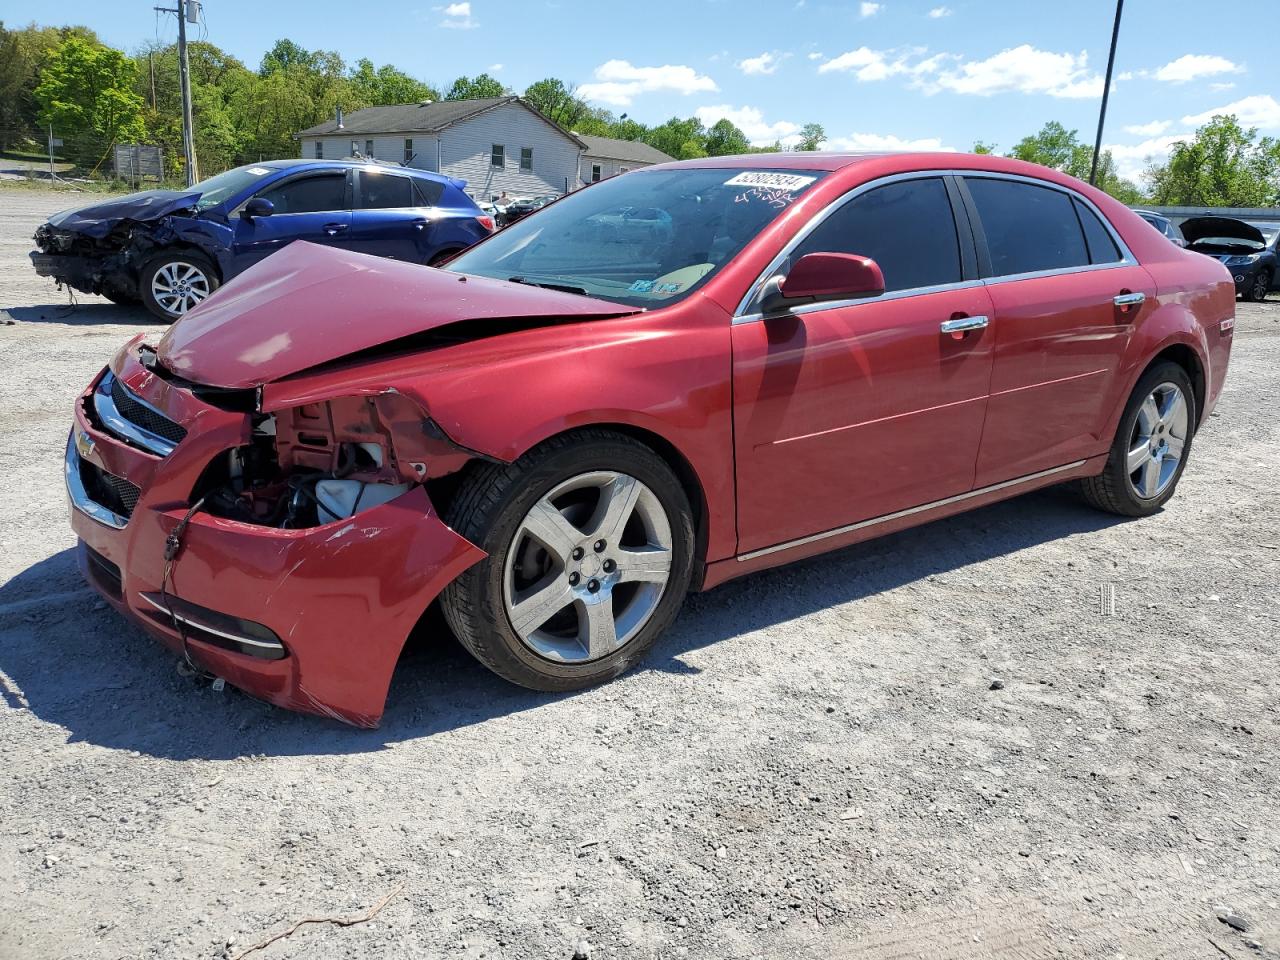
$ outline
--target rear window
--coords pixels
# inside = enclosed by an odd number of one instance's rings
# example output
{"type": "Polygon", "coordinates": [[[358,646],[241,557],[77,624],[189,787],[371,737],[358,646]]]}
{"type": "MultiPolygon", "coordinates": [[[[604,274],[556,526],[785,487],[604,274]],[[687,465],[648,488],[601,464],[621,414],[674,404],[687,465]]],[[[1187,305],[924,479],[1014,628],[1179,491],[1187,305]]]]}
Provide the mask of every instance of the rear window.
{"type": "Polygon", "coordinates": [[[1122,258],[1121,252],[1108,231],[1100,220],[1087,205],[1075,198],[1076,211],[1083,229],[1091,262],[1097,264],[1119,262],[1122,258]]]}
{"type": "Polygon", "coordinates": [[[1021,182],[999,179],[968,177],[966,182],[977,209],[986,238],[993,276],[1005,276],[1082,266],[1091,263],[1081,226],[1074,210],[1072,197],[1062,191],[1021,182]]]}
{"type": "Polygon", "coordinates": [[[360,209],[406,208],[415,206],[413,184],[409,177],[364,171],[360,173],[360,209]]]}
{"type": "Polygon", "coordinates": [[[424,178],[412,178],[417,206],[435,206],[440,202],[445,187],[437,181],[424,178]]]}
{"type": "Polygon", "coordinates": [[[960,254],[954,218],[946,188],[940,178],[910,180],[875,188],[847,202],[824,221],[791,254],[792,263],[811,252],[837,252],[866,256],[876,261],[884,275],[886,292],[959,282],[962,278],[960,254]]]}

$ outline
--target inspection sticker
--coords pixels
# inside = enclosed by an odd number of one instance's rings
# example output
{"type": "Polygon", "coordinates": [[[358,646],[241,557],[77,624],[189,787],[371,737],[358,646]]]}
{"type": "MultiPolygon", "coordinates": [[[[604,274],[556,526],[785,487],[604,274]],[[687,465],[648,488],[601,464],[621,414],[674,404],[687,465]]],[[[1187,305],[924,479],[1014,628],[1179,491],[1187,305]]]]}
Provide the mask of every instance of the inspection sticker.
{"type": "Polygon", "coordinates": [[[261,167],[255,167],[248,167],[246,171],[247,172],[256,176],[261,176],[271,172],[271,168],[261,167]]]}
{"type": "Polygon", "coordinates": [[[778,189],[790,192],[798,191],[815,181],[817,177],[764,171],[752,171],[741,173],[726,181],[724,185],[778,189]]]}

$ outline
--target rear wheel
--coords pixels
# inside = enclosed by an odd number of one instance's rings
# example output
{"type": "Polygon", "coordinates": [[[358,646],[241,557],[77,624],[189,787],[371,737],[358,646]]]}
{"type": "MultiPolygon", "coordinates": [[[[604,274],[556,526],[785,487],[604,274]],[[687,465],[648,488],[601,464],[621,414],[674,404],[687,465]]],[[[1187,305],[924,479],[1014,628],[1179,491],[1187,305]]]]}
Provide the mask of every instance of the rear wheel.
{"type": "Polygon", "coordinates": [[[1271,284],[1271,275],[1265,270],[1260,270],[1243,294],[1245,301],[1258,302],[1265,300],[1271,284]]]}
{"type": "Polygon", "coordinates": [[[1104,470],[1096,477],[1085,478],[1081,484],[1086,499],[1096,508],[1127,516],[1145,516],[1155,512],[1172,497],[1189,457],[1196,418],[1194,392],[1186,371],[1176,363],[1164,362],[1155,366],[1142,377],[1132,393],[1123,415],[1104,470]]]}
{"type": "Polygon", "coordinates": [[[489,555],[460,576],[442,594],[442,610],[460,642],[487,667],[512,682],[537,690],[558,691],[578,689],[614,678],[636,663],[676,617],[691,579],[694,540],[692,516],[685,493],[669,467],[652,450],[627,437],[595,429],[547,442],[511,465],[484,465],[469,476],[445,515],[450,526],[489,555]]]}
{"type": "Polygon", "coordinates": [[[172,251],[160,254],[146,263],[140,272],[139,286],[142,302],[152,314],[163,320],[170,321],[176,320],[205,299],[220,285],[211,262],[202,255],[188,251],[172,251]]]}

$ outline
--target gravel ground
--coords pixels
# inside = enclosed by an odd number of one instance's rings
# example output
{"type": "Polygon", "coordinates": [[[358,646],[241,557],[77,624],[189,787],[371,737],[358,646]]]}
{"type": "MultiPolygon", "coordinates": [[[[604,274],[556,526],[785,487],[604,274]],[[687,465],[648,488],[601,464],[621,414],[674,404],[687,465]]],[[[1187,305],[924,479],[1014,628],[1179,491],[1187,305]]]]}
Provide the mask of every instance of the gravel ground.
{"type": "Polygon", "coordinates": [[[1241,305],[1231,375],[1216,414],[1199,436],[1179,494],[1160,515],[1131,523],[1090,511],[1066,490],[1048,490],[694,596],[645,667],[604,688],[561,697],[516,690],[489,674],[436,629],[400,665],[382,729],[367,733],[279,710],[179,677],[172,657],[97,601],[75,572],[59,465],[73,396],[125,337],[154,327],[142,314],[87,297],[74,310],[24,262],[33,227],[71,200],[64,195],[0,190],[0,325],[0,454],[9,485],[0,516],[0,958],[228,958],[304,917],[356,915],[399,891],[368,924],[305,926],[253,958],[367,957],[620,958],[1280,957],[1280,712],[1280,513],[1273,476],[1280,453],[1280,304],[1241,305]]]}

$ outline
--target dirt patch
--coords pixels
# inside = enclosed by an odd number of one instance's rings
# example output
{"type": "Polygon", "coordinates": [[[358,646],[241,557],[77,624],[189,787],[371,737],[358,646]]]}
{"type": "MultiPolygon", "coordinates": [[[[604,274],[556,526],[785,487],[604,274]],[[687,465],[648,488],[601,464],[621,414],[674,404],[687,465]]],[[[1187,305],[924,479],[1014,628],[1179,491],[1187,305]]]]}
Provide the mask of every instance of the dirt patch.
{"type": "Polygon", "coordinates": [[[1094,512],[1065,490],[1050,490],[739,582],[695,598],[643,668],[611,685],[569,697],[535,694],[503,684],[433,630],[399,668],[383,727],[372,734],[281,711],[180,678],[169,655],[98,602],[74,570],[60,470],[72,397],[127,336],[156,328],[143,313],[84,297],[74,310],[24,262],[33,227],[67,198],[15,190],[0,206],[0,459],[7,482],[0,504],[0,958],[227,957],[306,916],[360,916],[403,882],[405,888],[367,924],[306,926],[252,957],[571,957],[584,940],[592,957],[1235,957],[1280,955],[1280,712],[1280,512],[1275,477],[1280,457],[1280,304],[1241,305],[1231,375],[1217,413],[1199,436],[1178,495],[1160,515],[1131,523],[1094,512]]]}

